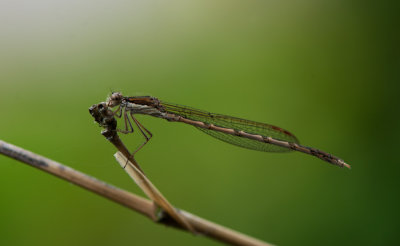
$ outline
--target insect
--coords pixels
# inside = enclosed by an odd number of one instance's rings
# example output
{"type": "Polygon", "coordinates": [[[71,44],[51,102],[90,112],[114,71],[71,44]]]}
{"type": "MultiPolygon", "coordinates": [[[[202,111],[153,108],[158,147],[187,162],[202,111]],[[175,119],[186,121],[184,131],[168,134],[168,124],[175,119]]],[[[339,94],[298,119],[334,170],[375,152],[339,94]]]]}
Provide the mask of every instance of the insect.
{"type": "Polygon", "coordinates": [[[181,105],[164,102],[154,97],[144,96],[125,97],[120,92],[115,92],[108,98],[106,103],[109,108],[118,107],[113,111],[115,116],[119,118],[123,116],[125,124],[125,130],[118,130],[123,133],[129,133],[134,132],[130,118],[136,125],[145,138],[145,142],[134,151],[133,155],[138,151],[151,139],[152,135],[135,117],[135,114],[140,114],[147,115],[164,119],[174,122],[182,122],[193,126],[207,134],[228,143],[249,149],[268,152],[287,152],[292,150],[302,152],[319,158],[325,161],[338,166],[350,168],[350,165],[339,158],[318,149],[301,145],[295,136],[288,131],[276,126],[271,125],[225,115],[208,112],[181,105]]]}

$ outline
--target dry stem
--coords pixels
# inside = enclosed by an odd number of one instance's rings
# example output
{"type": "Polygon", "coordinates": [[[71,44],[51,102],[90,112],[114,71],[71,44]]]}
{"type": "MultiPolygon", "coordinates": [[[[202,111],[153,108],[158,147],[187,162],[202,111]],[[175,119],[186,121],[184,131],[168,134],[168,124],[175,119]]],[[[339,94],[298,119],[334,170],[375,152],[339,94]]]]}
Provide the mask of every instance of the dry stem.
{"type": "Polygon", "coordinates": [[[124,170],[135,182],[150,199],[167,213],[178,223],[187,230],[188,230],[194,234],[196,234],[195,230],[187,220],[180,214],[179,210],[176,210],[162,194],[151,182],[138,168],[129,161],[126,158],[121,152],[117,152],[114,156],[124,170]]]}
{"type": "MultiPolygon", "coordinates": [[[[182,227],[166,214],[162,217],[155,216],[156,208],[152,201],[143,198],[94,178],[57,162],[23,149],[0,140],[0,153],[22,162],[75,184],[136,211],[148,217],[157,222],[182,229],[182,227]]],[[[208,237],[233,245],[267,246],[272,245],[259,240],[216,224],[184,211],[180,210],[181,213],[185,218],[193,227],[196,231],[208,237]]]]}
{"type": "Polygon", "coordinates": [[[133,171],[128,173],[145,193],[152,200],[165,212],[179,224],[188,230],[195,234],[195,231],[188,221],[181,215],[178,212],[162,195],[146,177],[139,165],[119,137],[117,133],[117,123],[113,112],[107,107],[106,103],[96,104],[89,108],[89,112],[94,118],[104,129],[101,134],[116,147],[121,155],[117,159],[123,167],[128,167],[127,171],[133,171]],[[132,169],[126,164],[132,165],[132,169]],[[120,159],[124,157],[124,161],[120,159]]]}

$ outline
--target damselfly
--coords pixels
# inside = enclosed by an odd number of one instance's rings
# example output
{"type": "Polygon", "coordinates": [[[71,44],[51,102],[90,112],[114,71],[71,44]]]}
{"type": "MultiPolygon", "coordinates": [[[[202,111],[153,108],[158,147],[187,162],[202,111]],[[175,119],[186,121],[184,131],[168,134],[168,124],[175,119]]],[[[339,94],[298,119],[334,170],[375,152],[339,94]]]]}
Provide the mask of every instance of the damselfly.
{"type": "Polygon", "coordinates": [[[136,150],[132,153],[134,154],[144,146],[149,141],[152,136],[151,132],[144,127],[134,116],[136,114],[142,114],[165,119],[169,121],[180,122],[192,125],[213,137],[234,145],[249,149],[268,152],[285,152],[293,150],[312,155],[330,163],[342,167],[351,167],[341,159],[323,151],[313,148],[301,145],[295,136],[290,132],[278,127],[269,124],[261,123],[219,114],[211,113],[185,106],[165,102],[161,101],[156,98],[148,96],[125,97],[120,92],[114,92],[107,100],[107,106],[111,108],[118,107],[114,112],[114,115],[119,118],[124,117],[125,129],[120,131],[124,133],[129,133],[133,132],[133,128],[130,119],[131,118],[145,138],[145,142],[136,150]]]}

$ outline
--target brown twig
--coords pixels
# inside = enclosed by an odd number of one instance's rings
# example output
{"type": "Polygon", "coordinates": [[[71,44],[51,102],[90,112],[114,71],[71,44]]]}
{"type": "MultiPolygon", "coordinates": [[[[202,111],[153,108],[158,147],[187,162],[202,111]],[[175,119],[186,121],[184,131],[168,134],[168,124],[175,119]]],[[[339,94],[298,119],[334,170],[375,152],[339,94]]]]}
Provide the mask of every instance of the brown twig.
{"type": "Polygon", "coordinates": [[[184,228],[194,234],[196,234],[195,230],[182,214],[174,207],[172,205],[162,194],[143,173],[125,157],[121,152],[117,152],[114,156],[124,170],[135,182],[149,198],[179,224],[184,228]]]}
{"type": "Polygon", "coordinates": [[[115,187],[111,185],[96,179],[97,178],[92,177],[52,160],[13,145],[0,140],[0,153],[7,156],[22,162],[46,172],[75,184],[109,199],[132,209],[154,220],[158,220],[155,215],[156,211],[156,208],[151,201],[135,195],[124,190],[115,187]]]}
{"type": "MultiPolygon", "coordinates": [[[[105,102],[91,106],[89,109],[90,114],[94,117],[95,121],[99,123],[104,129],[102,131],[102,135],[114,145],[125,158],[122,164],[125,170],[134,180],[150,199],[164,211],[163,215],[167,214],[185,229],[196,235],[196,232],[189,222],[180,214],[180,211],[175,209],[168,201],[147,178],[139,165],[119,137],[117,133],[117,122],[112,111],[107,106],[105,102]],[[128,164],[133,165],[133,169],[131,170],[128,164]],[[136,172],[136,175],[130,175],[136,172]],[[126,166],[129,169],[125,169],[126,166]]],[[[116,160],[121,162],[121,155],[120,158],[116,160]]]]}
{"type": "MultiPolygon", "coordinates": [[[[167,215],[161,216],[156,216],[157,208],[152,201],[143,198],[124,190],[118,188],[80,172],[62,164],[31,152],[0,140],[0,153],[10,157],[34,167],[75,184],[120,204],[138,212],[148,217],[156,222],[182,229],[183,228],[167,215]]],[[[233,245],[242,245],[265,246],[272,245],[256,239],[206,220],[184,211],[180,210],[185,219],[193,226],[196,231],[208,237],[233,245]]]]}

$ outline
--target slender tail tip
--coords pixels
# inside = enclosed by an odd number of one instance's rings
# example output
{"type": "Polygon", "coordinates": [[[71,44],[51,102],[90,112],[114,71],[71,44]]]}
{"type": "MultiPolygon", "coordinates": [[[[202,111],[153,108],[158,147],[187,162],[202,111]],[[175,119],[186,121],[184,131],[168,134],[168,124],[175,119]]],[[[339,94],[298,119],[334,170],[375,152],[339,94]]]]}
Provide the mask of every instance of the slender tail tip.
{"type": "Polygon", "coordinates": [[[340,163],[342,167],[347,167],[345,168],[351,169],[351,166],[343,161],[340,162],[342,163],[340,163]]]}

